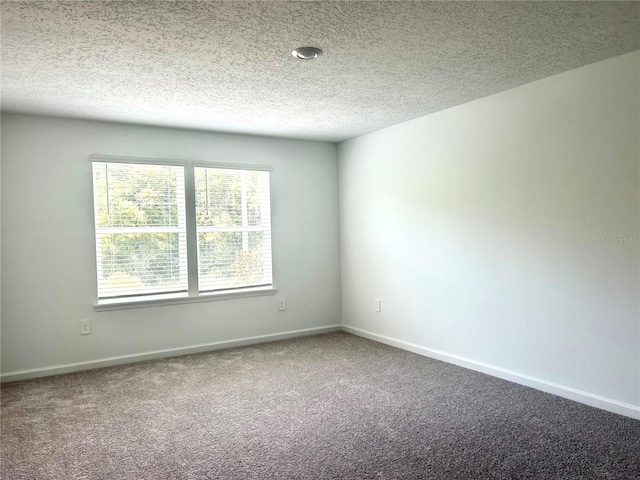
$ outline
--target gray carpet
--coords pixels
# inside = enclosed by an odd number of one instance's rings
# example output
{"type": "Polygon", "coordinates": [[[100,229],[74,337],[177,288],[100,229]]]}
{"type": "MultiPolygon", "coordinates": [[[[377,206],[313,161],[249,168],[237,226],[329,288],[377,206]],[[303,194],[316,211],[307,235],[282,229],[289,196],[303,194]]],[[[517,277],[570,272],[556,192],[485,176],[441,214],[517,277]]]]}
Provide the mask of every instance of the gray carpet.
{"type": "Polygon", "coordinates": [[[4,385],[2,389],[1,473],[3,479],[312,479],[521,479],[640,479],[640,422],[344,333],[336,333],[135,364],[4,385]]]}

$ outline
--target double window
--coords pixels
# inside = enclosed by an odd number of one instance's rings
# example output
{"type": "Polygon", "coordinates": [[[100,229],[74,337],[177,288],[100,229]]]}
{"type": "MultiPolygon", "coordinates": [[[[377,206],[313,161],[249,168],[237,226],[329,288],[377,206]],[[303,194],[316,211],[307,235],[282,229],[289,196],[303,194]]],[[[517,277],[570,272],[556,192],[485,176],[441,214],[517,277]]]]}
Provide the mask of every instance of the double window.
{"type": "Polygon", "coordinates": [[[272,274],[270,212],[270,172],[266,167],[189,164],[185,162],[143,161],[92,156],[96,244],[98,304],[123,303],[171,298],[200,297],[210,294],[256,292],[272,289],[272,274]]]}

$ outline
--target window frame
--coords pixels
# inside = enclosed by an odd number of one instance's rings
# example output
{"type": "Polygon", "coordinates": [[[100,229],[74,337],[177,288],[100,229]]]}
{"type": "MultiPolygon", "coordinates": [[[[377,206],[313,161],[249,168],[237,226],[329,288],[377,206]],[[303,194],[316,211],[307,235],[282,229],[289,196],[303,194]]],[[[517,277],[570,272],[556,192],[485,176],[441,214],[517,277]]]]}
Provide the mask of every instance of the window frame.
{"type": "MultiPolygon", "coordinates": [[[[198,267],[198,278],[197,285],[199,295],[222,293],[225,291],[237,291],[245,289],[268,287],[273,286],[273,275],[272,268],[273,264],[272,253],[271,222],[270,174],[268,186],[269,188],[269,203],[267,211],[261,211],[261,221],[259,225],[248,225],[248,206],[246,198],[247,193],[246,188],[246,178],[243,172],[266,172],[270,173],[270,170],[251,168],[246,168],[242,169],[233,167],[216,165],[210,165],[204,166],[196,163],[192,166],[194,175],[197,168],[204,169],[211,169],[233,171],[241,171],[241,195],[244,199],[242,201],[242,225],[238,226],[206,226],[197,224],[197,197],[195,198],[196,210],[196,238],[199,243],[200,234],[215,232],[233,232],[240,233],[242,237],[243,250],[248,247],[249,239],[249,234],[252,232],[268,233],[268,250],[263,251],[263,261],[268,257],[271,262],[269,270],[270,283],[266,282],[258,285],[241,287],[235,288],[231,287],[218,289],[203,289],[200,280],[200,270],[198,267]]],[[[200,245],[198,242],[197,258],[200,259],[200,245]]]]}
{"type": "MultiPolygon", "coordinates": [[[[184,182],[185,190],[184,197],[186,222],[187,281],[188,289],[187,293],[169,294],[152,294],[136,297],[124,297],[105,299],[98,299],[98,292],[97,249],[95,243],[93,248],[94,256],[94,283],[95,287],[94,296],[96,300],[93,306],[95,311],[112,310],[197,302],[212,301],[254,296],[272,295],[276,294],[275,277],[276,273],[274,268],[272,214],[273,196],[271,186],[271,173],[273,169],[270,165],[213,162],[195,161],[160,158],[135,157],[92,154],[89,158],[89,165],[93,166],[93,162],[177,166],[184,167],[184,182]],[[217,291],[209,291],[199,292],[198,279],[198,246],[196,212],[195,183],[195,168],[216,168],[236,170],[263,171],[269,172],[269,198],[271,214],[269,218],[269,230],[271,234],[271,255],[272,285],[256,287],[242,287],[217,291]]],[[[97,242],[95,216],[95,200],[92,186],[91,191],[91,197],[94,225],[94,242],[97,242]]]]}

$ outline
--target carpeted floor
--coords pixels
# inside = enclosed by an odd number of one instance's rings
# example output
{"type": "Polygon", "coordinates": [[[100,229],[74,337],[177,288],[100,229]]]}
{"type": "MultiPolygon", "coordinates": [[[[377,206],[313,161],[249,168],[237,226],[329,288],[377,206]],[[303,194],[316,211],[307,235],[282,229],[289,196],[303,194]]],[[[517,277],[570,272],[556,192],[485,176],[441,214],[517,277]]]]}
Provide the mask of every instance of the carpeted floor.
{"type": "Polygon", "coordinates": [[[640,422],[344,333],[334,333],[208,353],[166,359],[4,385],[2,389],[1,477],[6,480],[27,479],[157,479],[367,479],[626,479],[640,479],[640,422]]]}

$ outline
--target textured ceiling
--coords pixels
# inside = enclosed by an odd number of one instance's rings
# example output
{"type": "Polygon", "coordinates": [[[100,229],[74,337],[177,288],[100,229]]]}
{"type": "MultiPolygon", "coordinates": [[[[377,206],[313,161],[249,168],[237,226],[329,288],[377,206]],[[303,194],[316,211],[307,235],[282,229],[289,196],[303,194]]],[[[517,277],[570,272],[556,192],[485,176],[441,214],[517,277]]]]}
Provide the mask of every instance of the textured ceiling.
{"type": "Polygon", "coordinates": [[[558,73],[640,48],[640,2],[343,2],[252,2],[164,1],[20,2],[4,1],[2,5],[2,109],[6,111],[337,141],[379,129],[558,73]],[[289,53],[299,46],[319,46],[325,54],[315,61],[297,60],[289,53]]]}

